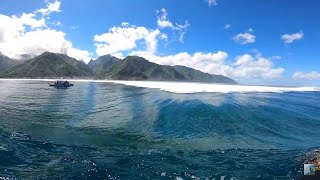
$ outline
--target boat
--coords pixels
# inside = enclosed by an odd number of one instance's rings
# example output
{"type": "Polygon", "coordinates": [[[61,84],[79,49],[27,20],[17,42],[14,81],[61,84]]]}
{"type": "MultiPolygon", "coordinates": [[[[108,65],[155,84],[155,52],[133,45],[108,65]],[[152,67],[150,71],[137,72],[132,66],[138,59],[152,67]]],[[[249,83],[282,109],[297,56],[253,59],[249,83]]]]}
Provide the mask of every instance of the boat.
{"type": "Polygon", "coordinates": [[[70,81],[56,81],[52,84],[49,84],[50,87],[61,88],[67,88],[72,86],[74,85],[68,82],[70,81]]]}

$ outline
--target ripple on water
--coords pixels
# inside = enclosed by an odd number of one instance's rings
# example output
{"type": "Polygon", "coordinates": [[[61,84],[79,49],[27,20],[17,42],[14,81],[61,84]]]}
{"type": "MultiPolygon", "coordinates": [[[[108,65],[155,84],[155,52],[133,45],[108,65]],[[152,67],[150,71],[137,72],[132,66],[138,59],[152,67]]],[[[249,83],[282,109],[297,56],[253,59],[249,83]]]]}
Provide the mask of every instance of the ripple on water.
{"type": "Polygon", "coordinates": [[[75,82],[75,88],[60,90],[49,88],[46,82],[39,82],[30,84],[26,82],[11,82],[0,81],[0,173],[2,177],[40,179],[100,179],[126,179],[133,177],[140,179],[162,178],[203,179],[222,179],[245,179],[266,177],[267,178],[291,179],[301,175],[305,153],[320,145],[319,132],[320,118],[319,92],[261,93],[210,93],[178,94],[152,89],[131,87],[109,83],[75,82]]]}

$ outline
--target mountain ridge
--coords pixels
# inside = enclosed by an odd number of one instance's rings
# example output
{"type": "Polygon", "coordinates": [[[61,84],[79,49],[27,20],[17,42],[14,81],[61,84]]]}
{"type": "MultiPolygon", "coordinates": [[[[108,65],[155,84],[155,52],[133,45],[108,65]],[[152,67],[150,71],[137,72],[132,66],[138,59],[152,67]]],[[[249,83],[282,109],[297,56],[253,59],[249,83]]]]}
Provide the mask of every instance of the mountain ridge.
{"type": "Polygon", "coordinates": [[[101,56],[95,60],[90,60],[89,64],[88,62],[88,67],[89,67],[93,70],[96,75],[100,74],[111,69],[113,66],[121,64],[122,60],[108,54],[107,55],[101,56]]]}
{"type": "Polygon", "coordinates": [[[0,77],[5,78],[62,78],[60,77],[69,78],[81,78],[123,80],[164,81],[179,81],[202,82],[233,84],[237,84],[237,82],[230,78],[225,76],[206,73],[184,66],[176,66],[160,65],[149,61],[143,57],[135,56],[128,56],[122,60],[110,55],[105,55],[100,57],[95,60],[91,60],[87,65],[82,61],[77,60],[64,54],[45,52],[40,55],[30,59],[20,64],[8,68],[4,71],[0,72],[0,77]]]}
{"type": "Polygon", "coordinates": [[[85,77],[86,75],[78,69],[74,67],[65,61],[55,53],[45,52],[40,55],[33,58],[24,62],[24,63],[14,66],[5,71],[0,74],[0,77],[11,78],[47,78],[76,77],[85,77]]]}
{"type": "Polygon", "coordinates": [[[4,55],[0,53],[0,72],[4,71],[10,68],[19,64],[20,62],[20,61],[12,59],[7,56],[4,55]]]}

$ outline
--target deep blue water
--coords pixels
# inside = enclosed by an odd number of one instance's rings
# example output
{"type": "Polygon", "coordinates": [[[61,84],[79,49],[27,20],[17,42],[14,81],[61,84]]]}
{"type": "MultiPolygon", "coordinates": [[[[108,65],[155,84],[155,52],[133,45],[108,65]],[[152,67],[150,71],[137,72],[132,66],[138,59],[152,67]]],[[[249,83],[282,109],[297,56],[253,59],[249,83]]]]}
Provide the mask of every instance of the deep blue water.
{"type": "Polygon", "coordinates": [[[76,82],[74,87],[67,89],[55,89],[48,86],[47,82],[39,81],[0,81],[0,177],[23,179],[174,179],[178,178],[189,179],[221,179],[262,179],[292,179],[301,176],[306,153],[320,147],[320,92],[256,93],[210,93],[176,94],[154,89],[140,88],[108,83],[76,82]]]}

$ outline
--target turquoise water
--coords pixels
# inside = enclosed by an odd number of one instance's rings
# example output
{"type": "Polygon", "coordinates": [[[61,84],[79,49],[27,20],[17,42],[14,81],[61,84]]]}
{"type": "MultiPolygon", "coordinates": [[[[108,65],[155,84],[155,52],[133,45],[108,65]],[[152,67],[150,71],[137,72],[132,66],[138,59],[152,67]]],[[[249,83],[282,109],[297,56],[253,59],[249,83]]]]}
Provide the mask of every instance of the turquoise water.
{"type": "Polygon", "coordinates": [[[51,89],[45,81],[0,81],[0,177],[23,179],[174,179],[178,178],[189,179],[221,179],[247,179],[266,178],[291,179],[301,176],[305,154],[320,146],[320,92],[256,93],[210,93],[176,94],[154,89],[132,87],[110,83],[76,82],[74,87],[67,89],[51,89]]]}

